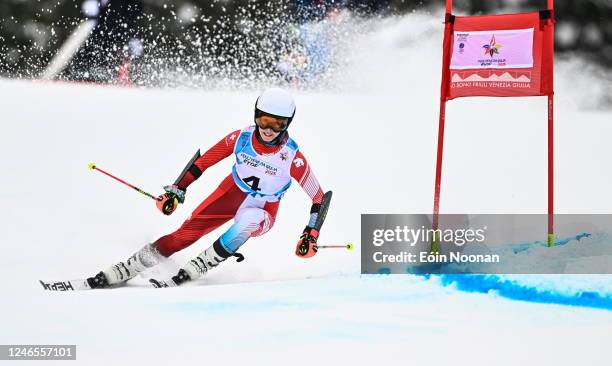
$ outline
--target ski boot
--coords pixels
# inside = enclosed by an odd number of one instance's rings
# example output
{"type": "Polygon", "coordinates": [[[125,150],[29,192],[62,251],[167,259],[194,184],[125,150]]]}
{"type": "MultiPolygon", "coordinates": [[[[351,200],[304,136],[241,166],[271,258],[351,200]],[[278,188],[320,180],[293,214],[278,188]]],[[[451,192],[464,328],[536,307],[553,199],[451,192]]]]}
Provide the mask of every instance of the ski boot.
{"type": "Polygon", "coordinates": [[[163,257],[152,244],[148,244],[134,254],[124,262],[120,262],[97,274],[93,277],[87,278],[87,282],[91,288],[105,288],[121,284],[135,277],[141,272],[148,268],[152,267],[159,263],[163,257]]]}
{"type": "Polygon", "coordinates": [[[219,240],[216,240],[213,245],[188,262],[177,274],[167,281],[162,281],[154,279],[150,279],[149,281],[155,288],[170,287],[176,287],[186,282],[195,280],[204,275],[210,270],[214,268],[231,256],[235,256],[238,257],[238,262],[242,261],[244,258],[241,254],[237,253],[231,254],[224,249],[219,240]]]}

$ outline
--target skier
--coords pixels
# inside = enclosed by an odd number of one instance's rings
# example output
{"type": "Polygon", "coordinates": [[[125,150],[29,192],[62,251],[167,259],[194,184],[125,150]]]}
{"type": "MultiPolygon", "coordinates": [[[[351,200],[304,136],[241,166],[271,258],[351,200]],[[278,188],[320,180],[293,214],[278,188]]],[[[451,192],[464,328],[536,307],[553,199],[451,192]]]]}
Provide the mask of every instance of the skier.
{"type": "Polygon", "coordinates": [[[217,189],[201,203],[179,229],[145,246],[126,260],[118,263],[92,277],[88,278],[87,282],[91,288],[103,288],[124,283],[173,254],[189,246],[205,235],[233,218],[235,222],[212,245],[181,268],[177,274],[167,281],[149,280],[156,287],[177,286],[187,281],[195,280],[231,256],[236,256],[240,262],[244,257],[236,251],[251,237],[263,235],[273,226],[281,198],[291,184],[291,178],[297,180],[312,201],[309,220],[296,246],[296,255],[302,258],[313,257],[317,251],[316,243],[331,197],[331,191],[324,194],[308,162],[287,130],[294,116],[296,107],[292,95],[280,88],[271,88],[264,91],[255,102],[255,124],[230,133],[201,156],[198,150],[173,185],[164,187],[165,192],[157,203],[157,207],[166,215],[171,215],[180,203],[184,203],[186,190],[208,168],[232,154],[236,160],[231,173],[222,181],[217,189]]]}

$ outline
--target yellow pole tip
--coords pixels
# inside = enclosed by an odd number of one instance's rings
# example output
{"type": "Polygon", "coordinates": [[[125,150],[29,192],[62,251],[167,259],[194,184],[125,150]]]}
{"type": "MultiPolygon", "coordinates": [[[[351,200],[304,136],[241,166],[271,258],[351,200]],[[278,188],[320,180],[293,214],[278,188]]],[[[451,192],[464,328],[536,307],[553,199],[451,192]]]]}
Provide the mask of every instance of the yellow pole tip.
{"type": "Polygon", "coordinates": [[[347,249],[349,250],[353,250],[354,248],[354,247],[353,243],[348,243],[347,245],[347,249]]]}
{"type": "Polygon", "coordinates": [[[547,237],[547,243],[548,247],[552,247],[555,246],[555,238],[554,234],[548,234],[547,237]]]}
{"type": "Polygon", "coordinates": [[[88,165],[88,169],[91,170],[95,169],[96,167],[95,163],[89,163],[88,165]]]}

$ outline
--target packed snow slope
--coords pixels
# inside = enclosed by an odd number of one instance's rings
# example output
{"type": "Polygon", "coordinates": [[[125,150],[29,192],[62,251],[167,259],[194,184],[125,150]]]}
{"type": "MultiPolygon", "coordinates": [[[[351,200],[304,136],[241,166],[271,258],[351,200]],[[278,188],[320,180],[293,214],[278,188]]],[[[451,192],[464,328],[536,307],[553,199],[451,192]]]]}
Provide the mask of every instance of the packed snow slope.
{"type": "MultiPolygon", "coordinates": [[[[118,88],[3,80],[0,85],[2,139],[0,161],[2,168],[0,286],[2,292],[0,344],[78,344],[77,363],[87,365],[180,363],[186,361],[215,364],[272,363],[377,363],[403,360],[471,364],[603,364],[612,313],[601,309],[513,301],[490,294],[472,294],[439,285],[449,281],[409,276],[359,276],[360,215],[366,213],[429,213],[432,207],[442,28],[439,17],[415,15],[373,22],[367,31],[351,37],[347,63],[331,91],[294,90],[298,111],[289,131],[311,163],[324,189],[334,191],[334,199],[320,238],[321,244],[356,243],[356,252],[326,251],[307,261],[293,255],[296,241],[307,222],[310,202],[296,183],[284,198],[274,228],[264,236],[250,240],[240,251],[247,257],[243,263],[226,262],[203,281],[177,289],[155,290],[146,288],[144,277],[123,289],[70,293],[44,293],[36,281],[77,278],[93,274],[179,226],[230,170],[231,158],[210,169],[188,189],[186,202],[169,218],[159,213],[151,200],[87,168],[90,161],[151,193],[161,193],[161,187],[173,181],[197,148],[206,150],[229,132],[252,123],[254,101],[259,91],[118,88]]],[[[441,210],[446,213],[544,213],[546,209],[546,104],[543,98],[503,99],[471,98],[448,103],[441,210]]],[[[596,104],[603,87],[583,65],[561,61],[556,66],[556,210],[560,213],[609,213],[612,207],[611,176],[605,165],[610,154],[611,112],[596,104]]],[[[605,297],[612,293],[609,276],[542,277],[527,278],[532,285],[558,289],[570,287],[574,293],[586,289],[605,297]]],[[[213,242],[226,225],[170,259],[148,275],[170,274],[213,242]]]]}

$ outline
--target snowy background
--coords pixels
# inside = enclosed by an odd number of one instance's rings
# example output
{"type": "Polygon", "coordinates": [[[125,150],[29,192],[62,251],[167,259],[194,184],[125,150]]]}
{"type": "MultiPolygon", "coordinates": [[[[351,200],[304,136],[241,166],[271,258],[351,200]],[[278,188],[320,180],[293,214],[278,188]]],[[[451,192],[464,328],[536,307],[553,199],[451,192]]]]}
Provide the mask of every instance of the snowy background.
{"type": "MultiPolygon", "coordinates": [[[[120,289],[70,293],[43,293],[37,279],[56,280],[90,276],[177,227],[230,170],[230,158],[209,170],[189,190],[186,203],[171,217],[161,215],[150,200],[86,168],[91,161],[152,193],[173,181],[197,148],[207,149],[228,132],[252,123],[253,103],[259,91],[123,88],[8,80],[0,81],[2,191],[0,279],[0,344],[77,344],[78,365],[198,363],[245,364],[381,363],[536,364],[545,365],[606,364],[612,317],[612,284],[609,276],[531,276],[493,277],[489,289],[470,286],[464,278],[359,275],[359,229],[361,213],[429,213],[432,207],[442,32],[441,18],[417,14],[369,22],[366,32],[349,33],[343,55],[345,66],[330,91],[295,90],[297,113],[290,131],[311,163],[324,189],[334,189],[334,199],[320,238],[321,244],[355,242],[357,250],[349,252],[331,250],[304,261],[293,254],[296,242],[308,218],[310,202],[297,185],[284,197],[274,229],[263,237],[251,239],[240,251],[247,257],[243,263],[228,261],[197,283],[174,289],[149,290],[143,277],[120,289]],[[532,296],[510,296],[507,289],[531,288],[532,296]],[[562,301],[587,293],[598,301],[562,301]]],[[[441,211],[445,213],[544,213],[546,209],[546,103],[544,98],[500,99],[469,98],[448,103],[441,211]]],[[[612,112],[602,101],[608,85],[600,79],[606,75],[579,60],[559,60],[556,65],[556,211],[560,213],[610,213],[612,200],[607,162],[612,112]]],[[[148,275],[166,275],[214,242],[226,225],[170,259],[148,275]]]]}

